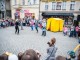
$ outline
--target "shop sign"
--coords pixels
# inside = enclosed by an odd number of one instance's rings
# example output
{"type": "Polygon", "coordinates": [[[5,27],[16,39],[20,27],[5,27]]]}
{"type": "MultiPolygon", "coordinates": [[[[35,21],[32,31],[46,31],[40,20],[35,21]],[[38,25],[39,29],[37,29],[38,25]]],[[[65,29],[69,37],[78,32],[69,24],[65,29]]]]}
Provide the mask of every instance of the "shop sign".
{"type": "Polygon", "coordinates": [[[24,10],[24,13],[29,13],[29,10],[24,10]]]}
{"type": "Polygon", "coordinates": [[[25,16],[32,16],[32,13],[25,13],[25,16]]]}
{"type": "Polygon", "coordinates": [[[20,11],[16,11],[15,16],[20,16],[20,11]]]}

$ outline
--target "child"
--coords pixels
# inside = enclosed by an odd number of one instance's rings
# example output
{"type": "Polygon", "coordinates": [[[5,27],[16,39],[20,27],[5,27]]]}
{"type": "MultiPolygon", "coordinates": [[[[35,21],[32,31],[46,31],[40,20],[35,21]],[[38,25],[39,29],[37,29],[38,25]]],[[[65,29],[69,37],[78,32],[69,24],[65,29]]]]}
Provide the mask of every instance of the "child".
{"type": "Polygon", "coordinates": [[[64,36],[67,35],[68,28],[66,27],[68,26],[64,26],[63,31],[64,36]]]}
{"type": "Polygon", "coordinates": [[[80,26],[78,29],[78,39],[80,45],[80,26]]]}

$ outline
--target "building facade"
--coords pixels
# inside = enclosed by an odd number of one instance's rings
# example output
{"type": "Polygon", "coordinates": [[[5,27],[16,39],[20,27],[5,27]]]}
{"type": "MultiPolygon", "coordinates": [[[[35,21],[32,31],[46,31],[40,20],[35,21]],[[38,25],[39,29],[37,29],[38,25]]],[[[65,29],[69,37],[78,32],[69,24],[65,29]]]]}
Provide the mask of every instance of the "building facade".
{"type": "Polygon", "coordinates": [[[11,0],[11,7],[12,19],[19,18],[23,18],[29,16],[35,16],[35,18],[39,18],[39,0],[11,0]]]}
{"type": "Polygon", "coordinates": [[[44,18],[55,17],[63,18],[67,23],[68,25],[68,21],[70,25],[72,21],[73,23],[73,20],[77,20],[77,17],[80,16],[80,0],[41,0],[40,5],[40,13],[44,18]]]}

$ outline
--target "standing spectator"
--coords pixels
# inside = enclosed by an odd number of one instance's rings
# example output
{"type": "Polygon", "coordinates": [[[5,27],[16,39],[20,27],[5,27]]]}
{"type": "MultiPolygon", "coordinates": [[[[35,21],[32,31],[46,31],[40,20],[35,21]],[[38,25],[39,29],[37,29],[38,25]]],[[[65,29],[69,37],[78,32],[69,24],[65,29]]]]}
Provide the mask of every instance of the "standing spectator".
{"type": "Polygon", "coordinates": [[[74,26],[71,26],[70,29],[70,36],[68,37],[73,37],[74,33],[74,26]]]}
{"type": "Polygon", "coordinates": [[[35,28],[38,34],[38,20],[36,18],[35,24],[35,28]]]}
{"type": "Polygon", "coordinates": [[[55,46],[56,39],[54,38],[52,38],[50,42],[46,43],[49,44],[49,48],[47,50],[47,54],[48,56],[46,60],[55,60],[55,54],[57,50],[57,48],[55,46]]]}
{"type": "Polygon", "coordinates": [[[64,36],[67,35],[68,28],[66,27],[68,26],[64,26],[63,28],[63,32],[64,36]]]}
{"type": "Polygon", "coordinates": [[[78,29],[78,41],[80,44],[80,26],[78,29]]]}
{"type": "Polygon", "coordinates": [[[32,18],[30,21],[30,25],[32,32],[34,29],[34,20],[32,18]]]}
{"type": "Polygon", "coordinates": [[[0,29],[1,27],[1,20],[0,22],[0,29]]]}
{"type": "Polygon", "coordinates": [[[76,37],[78,37],[78,28],[80,27],[76,26],[75,28],[76,32],[76,37]]]}
{"type": "Polygon", "coordinates": [[[17,31],[17,34],[19,34],[19,24],[18,20],[16,20],[15,25],[15,35],[17,31]]]}
{"type": "Polygon", "coordinates": [[[20,19],[21,30],[23,30],[23,19],[20,19]]]}
{"type": "Polygon", "coordinates": [[[26,25],[29,26],[29,20],[27,16],[26,19],[26,25]]]}
{"type": "Polygon", "coordinates": [[[39,27],[42,28],[42,19],[40,19],[39,22],[39,27]]]}
{"type": "Polygon", "coordinates": [[[25,19],[23,17],[23,26],[26,26],[25,19]]]}
{"type": "Polygon", "coordinates": [[[76,37],[76,27],[74,27],[73,36],[76,37]]]}
{"type": "Polygon", "coordinates": [[[46,36],[46,21],[47,20],[43,19],[42,24],[42,36],[46,36]]]}

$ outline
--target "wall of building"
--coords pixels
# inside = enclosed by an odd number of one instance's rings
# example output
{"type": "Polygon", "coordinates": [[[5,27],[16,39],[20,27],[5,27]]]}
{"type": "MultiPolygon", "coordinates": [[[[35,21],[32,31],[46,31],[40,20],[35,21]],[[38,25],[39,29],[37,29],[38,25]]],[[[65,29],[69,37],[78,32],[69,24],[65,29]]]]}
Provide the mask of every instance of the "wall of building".
{"type": "MultiPolygon", "coordinates": [[[[49,7],[48,7],[48,10],[45,10],[45,5],[46,3],[45,2],[41,2],[40,7],[41,8],[40,11],[70,11],[70,4],[72,3],[69,1],[66,2],[66,10],[62,10],[62,7],[61,7],[61,10],[52,10],[52,2],[49,2],[47,3],[49,7]]],[[[73,11],[79,11],[80,8],[80,1],[77,1],[75,2],[75,6],[73,11]]],[[[72,11],[72,10],[71,11],[72,11]]]]}
{"type": "Polygon", "coordinates": [[[77,1],[75,5],[75,11],[79,11],[80,7],[80,1],[77,1]]]}
{"type": "Polygon", "coordinates": [[[21,7],[20,14],[20,18],[24,18],[25,17],[25,13],[24,10],[28,10],[30,14],[31,13],[34,13],[35,14],[35,18],[38,18],[39,16],[39,0],[36,0],[35,4],[34,5],[33,0],[27,1],[29,0],[25,0],[25,4],[21,3],[24,1],[22,0],[16,0],[16,4],[15,1],[11,0],[11,8],[12,14],[12,18],[15,19],[14,13],[15,15],[17,8],[21,7]]]}
{"type": "Polygon", "coordinates": [[[11,10],[10,0],[6,0],[5,3],[6,10],[11,10]]]}

